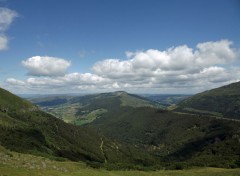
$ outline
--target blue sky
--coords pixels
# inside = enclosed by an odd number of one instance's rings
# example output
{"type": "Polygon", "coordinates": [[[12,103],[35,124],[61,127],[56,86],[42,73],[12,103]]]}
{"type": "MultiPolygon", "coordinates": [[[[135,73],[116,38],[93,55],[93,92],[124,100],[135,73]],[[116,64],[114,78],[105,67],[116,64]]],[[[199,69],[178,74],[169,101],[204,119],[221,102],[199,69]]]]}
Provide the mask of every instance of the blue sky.
{"type": "Polygon", "coordinates": [[[240,32],[240,2],[236,0],[164,0],[67,0],[0,0],[0,86],[16,93],[45,93],[102,92],[120,90],[139,93],[194,93],[233,82],[239,81],[240,71],[239,64],[240,32]]]}

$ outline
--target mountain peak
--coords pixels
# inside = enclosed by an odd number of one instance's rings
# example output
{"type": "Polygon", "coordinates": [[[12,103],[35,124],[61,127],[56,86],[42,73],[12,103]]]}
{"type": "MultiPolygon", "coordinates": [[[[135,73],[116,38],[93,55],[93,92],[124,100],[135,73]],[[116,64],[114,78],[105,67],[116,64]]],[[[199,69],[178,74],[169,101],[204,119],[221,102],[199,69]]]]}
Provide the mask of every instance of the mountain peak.
{"type": "Polygon", "coordinates": [[[117,96],[128,95],[128,93],[124,91],[117,91],[112,93],[117,96]]]}

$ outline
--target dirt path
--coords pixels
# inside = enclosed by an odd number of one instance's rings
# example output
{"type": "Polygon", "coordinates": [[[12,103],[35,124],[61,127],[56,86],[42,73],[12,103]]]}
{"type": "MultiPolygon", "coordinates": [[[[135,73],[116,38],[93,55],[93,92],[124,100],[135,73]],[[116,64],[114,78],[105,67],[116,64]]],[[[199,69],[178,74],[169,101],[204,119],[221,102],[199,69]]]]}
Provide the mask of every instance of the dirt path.
{"type": "Polygon", "coordinates": [[[107,158],[105,153],[103,149],[103,146],[104,142],[102,137],[101,140],[100,149],[104,157],[104,162],[107,163],[107,158]]]}

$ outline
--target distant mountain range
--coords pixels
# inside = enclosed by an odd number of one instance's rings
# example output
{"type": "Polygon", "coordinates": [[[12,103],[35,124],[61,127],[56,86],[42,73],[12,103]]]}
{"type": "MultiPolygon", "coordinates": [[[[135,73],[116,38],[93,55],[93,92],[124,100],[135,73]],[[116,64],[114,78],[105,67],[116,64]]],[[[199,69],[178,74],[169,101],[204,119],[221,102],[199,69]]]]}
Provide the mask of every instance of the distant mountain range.
{"type": "Polygon", "coordinates": [[[152,101],[156,102],[163,108],[170,108],[170,107],[175,105],[182,101],[183,100],[193,95],[183,94],[143,94],[139,96],[142,96],[152,101]]]}
{"type": "Polygon", "coordinates": [[[8,149],[20,152],[43,156],[56,159],[68,159],[76,161],[81,160],[94,167],[105,167],[111,169],[147,169],[162,168],[175,169],[193,166],[236,167],[240,167],[240,122],[216,117],[218,113],[230,118],[239,118],[239,113],[235,110],[221,108],[210,112],[209,109],[199,109],[193,105],[197,103],[199,97],[205,97],[202,101],[211,95],[211,97],[216,97],[217,103],[209,100],[211,108],[218,107],[220,102],[218,95],[222,99],[227,98],[220,103],[225,103],[225,107],[238,106],[239,90],[239,83],[235,83],[224,87],[193,96],[179,103],[174,111],[169,111],[161,108],[160,104],[139,96],[120,91],[109,93],[80,96],[63,96],[45,97],[31,99],[37,106],[12,94],[6,90],[0,89],[0,144],[4,147],[8,149]],[[39,106],[45,110],[51,114],[41,111],[39,106]]]}

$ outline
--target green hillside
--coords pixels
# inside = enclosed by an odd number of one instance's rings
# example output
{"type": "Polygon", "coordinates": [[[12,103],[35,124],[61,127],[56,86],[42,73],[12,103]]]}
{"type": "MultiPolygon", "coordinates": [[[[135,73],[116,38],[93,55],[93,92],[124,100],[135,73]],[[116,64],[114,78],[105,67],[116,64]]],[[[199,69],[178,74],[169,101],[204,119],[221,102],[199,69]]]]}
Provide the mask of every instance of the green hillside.
{"type": "Polygon", "coordinates": [[[36,110],[37,108],[37,106],[35,106],[29,102],[23,99],[19,98],[16,96],[12,94],[11,97],[9,92],[1,88],[0,89],[0,111],[3,112],[19,110],[23,110],[21,111],[27,110],[31,111],[32,110],[36,110]]]}
{"type": "Polygon", "coordinates": [[[148,170],[165,169],[182,169],[197,166],[204,166],[232,168],[240,167],[240,129],[239,122],[237,122],[201,115],[192,115],[181,113],[177,113],[156,108],[152,102],[140,97],[123,92],[119,92],[99,94],[70,98],[67,103],[62,104],[72,110],[77,118],[74,121],[78,126],[72,124],[66,123],[60,119],[41,111],[37,107],[26,101],[4,90],[1,90],[2,98],[0,117],[0,139],[1,145],[8,149],[18,152],[44,156],[50,158],[65,160],[82,161],[95,168],[104,167],[110,170],[123,169],[148,170]],[[83,116],[86,116],[85,120],[92,120],[82,125],[83,116]],[[19,102],[14,104],[11,102],[19,102]]]}
{"type": "Polygon", "coordinates": [[[225,86],[200,93],[185,100],[179,103],[178,106],[177,111],[194,112],[192,113],[209,114],[225,117],[225,118],[240,119],[240,82],[236,82],[225,86]]]}
{"type": "Polygon", "coordinates": [[[116,105],[119,106],[119,105],[129,107],[158,107],[158,104],[145,98],[136,95],[125,93],[127,92],[119,91],[118,92],[106,93],[89,95],[73,97],[69,96],[54,96],[46,97],[42,98],[42,97],[38,98],[30,99],[33,103],[39,106],[44,110],[49,113],[57,117],[62,119],[66,122],[79,125],[90,123],[96,119],[99,118],[113,106],[116,104],[110,102],[117,100],[116,105]]]}
{"type": "Polygon", "coordinates": [[[212,176],[239,176],[240,169],[233,169],[211,168],[195,168],[184,170],[170,170],[148,171],[132,171],[134,170],[126,171],[110,171],[103,168],[99,169],[88,167],[85,163],[81,162],[63,161],[58,161],[50,160],[47,158],[14,152],[8,150],[0,146],[0,175],[9,176],[24,176],[28,175],[35,176],[83,176],[87,175],[96,176],[131,176],[167,176],[212,176]]]}
{"type": "Polygon", "coordinates": [[[240,169],[232,169],[210,168],[195,168],[184,170],[170,170],[148,171],[149,172],[143,171],[111,171],[103,169],[99,169],[88,167],[85,163],[81,162],[63,161],[57,161],[51,160],[47,158],[14,152],[8,150],[0,146],[0,175],[9,176],[24,176],[28,175],[35,176],[83,176],[87,175],[94,176],[128,176],[167,176],[165,175],[172,176],[230,176],[228,175],[235,176],[239,176],[240,169]]]}
{"type": "Polygon", "coordinates": [[[97,131],[84,127],[77,126],[63,122],[63,121],[51,115],[41,111],[35,106],[28,102],[2,89],[1,88],[0,93],[1,100],[0,105],[1,109],[0,114],[0,144],[6,148],[15,151],[45,156],[51,158],[65,158],[76,161],[82,160],[83,161],[87,161],[91,163],[106,163],[105,149],[107,151],[108,155],[107,161],[111,163],[120,162],[126,162],[124,163],[132,162],[133,157],[129,154],[127,146],[122,147],[115,142],[112,142],[102,135],[98,134],[97,131]],[[117,150],[115,146],[119,146],[117,150]]]}
{"type": "Polygon", "coordinates": [[[98,129],[101,133],[112,139],[133,145],[140,149],[147,151],[152,154],[152,159],[148,160],[141,158],[139,158],[138,162],[148,166],[156,164],[155,158],[159,157],[160,162],[164,162],[164,165],[181,162],[182,167],[189,165],[191,165],[225,167],[239,167],[240,155],[240,147],[239,142],[240,130],[239,123],[225,120],[221,120],[206,116],[201,116],[181,114],[144,107],[140,108],[122,107],[114,107],[116,108],[107,112],[100,118],[89,124],[93,128],[98,129]]]}
{"type": "MultiPolygon", "coordinates": [[[[69,99],[68,103],[60,105],[65,109],[65,114],[70,111],[74,112],[74,117],[72,123],[79,125],[85,124],[84,127],[88,127],[95,130],[100,134],[118,143],[122,146],[128,146],[128,149],[134,158],[133,163],[147,167],[151,167],[155,165],[163,167],[176,168],[179,162],[182,168],[194,165],[206,166],[229,167],[239,167],[239,153],[240,149],[238,143],[240,132],[239,124],[231,121],[222,120],[207,116],[201,115],[202,116],[177,113],[159,109],[157,109],[153,102],[147,100],[141,97],[123,92],[114,92],[110,93],[99,94],[76,97],[69,99]],[[144,150],[144,154],[140,153],[144,150]]],[[[104,154],[108,159],[108,151],[104,154]]],[[[53,109],[61,107],[56,105],[53,109]]]]}

